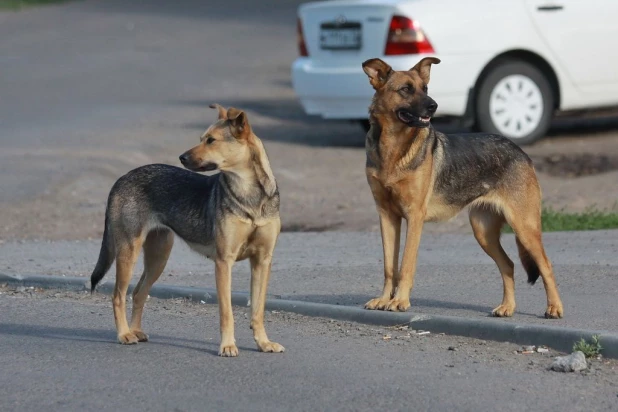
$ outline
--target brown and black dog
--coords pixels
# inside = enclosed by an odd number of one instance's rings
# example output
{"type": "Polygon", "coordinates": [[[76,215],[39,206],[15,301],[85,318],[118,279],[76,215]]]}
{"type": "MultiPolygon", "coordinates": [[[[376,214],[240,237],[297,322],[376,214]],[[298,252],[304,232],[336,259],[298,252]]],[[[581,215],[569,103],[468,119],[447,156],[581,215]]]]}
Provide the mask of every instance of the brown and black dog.
{"type": "Polygon", "coordinates": [[[514,266],[500,244],[501,229],[506,222],[513,228],[521,260],[531,285],[541,276],[546,290],[547,300],[546,318],[559,318],[563,316],[563,306],[559,296],[551,264],[545,253],[541,239],[541,192],[531,160],[518,146],[503,136],[488,134],[446,135],[433,129],[430,121],[437,108],[436,102],[427,94],[431,65],[440,63],[440,59],[429,57],[423,59],[408,71],[395,71],[381,59],[366,60],[362,66],[376,92],[369,110],[371,126],[366,138],[366,174],[379,212],[384,258],[384,286],[382,295],[366,303],[365,308],[404,312],[410,305],[410,294],[413,287],[419,243],[424,222],[445,220],[454,216],[464,207],[469,206],[469,217],[475,237],[483,249],[496,263],[502,276],[504,288],[502,303],[491,312],[496,316],[512,316],[516,307],[514,292],[514,266]],[[400,270],[398,269],[400,234],[402,218],[407,220],[406,242],[400,270]]]}
{"type": "Polygon", "coordinates": [[[231,300],[231,281],[232,267],[236,261],[249,259],[251,267],[251,326],[258,349],[264,352],[284,352],[283,346],[268,339],[264,326],[264,311],[273,253],[281,227],[279,212],[279,191],[262,142],[253,132],[245,113],[235,108],[225,109],[218,105],[212,105],[218,112],[218,120],[203,133],[199,144],[180,156],[181,163],[190,171],[163,164],[146,165],[130,171],[116,182],[110,192],[107,205],[103,238],[99,258],[91,277],[91,286],[93,291],[116,260],[116,280],[113,295],[113,309],[119,343],[132,344],[149,340],[141,325],[144,304],[151,288],[163,272],[173,245],[175,235],[181,238],[194,250],[215,262],[215,276],[220,315],[221,344],[218,355],[229,357],[238,356],[234,335],[234,323],[231,300]],[[126,318],[126,294],[135,264],[142,247],[144,251],[144,271],[133,291],[133,305],[131,323],[126,318]],[[194,172],[220,170],[218,174],[205,176],[194,172]]]}

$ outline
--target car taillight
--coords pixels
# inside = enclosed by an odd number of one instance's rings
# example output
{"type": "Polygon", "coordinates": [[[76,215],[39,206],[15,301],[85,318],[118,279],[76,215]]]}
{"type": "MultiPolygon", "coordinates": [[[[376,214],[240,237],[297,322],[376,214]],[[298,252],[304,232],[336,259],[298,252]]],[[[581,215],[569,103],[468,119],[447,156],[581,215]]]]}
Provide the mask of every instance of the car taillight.
{"type": "Polygon", "coordinates": [[[401,55],[408,54],[435,53],[434,49],[424,33],[421,29],[417,21],[401,16],[393,16],[390,24],[384,55],[401,55]]]}
{"type": "Polygon", "coordinates": [[[302,22],[300,18],[298,18],[297,21],[297,42],[300,56],[308,57],[308,52],[306,46],[303,33],[302,22]]]}

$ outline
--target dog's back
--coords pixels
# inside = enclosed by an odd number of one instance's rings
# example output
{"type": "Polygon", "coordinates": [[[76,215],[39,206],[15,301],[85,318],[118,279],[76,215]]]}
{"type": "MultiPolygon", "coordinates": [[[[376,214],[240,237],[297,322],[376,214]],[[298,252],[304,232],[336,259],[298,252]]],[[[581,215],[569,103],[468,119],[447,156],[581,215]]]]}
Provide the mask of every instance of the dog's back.
{"type": "Polygon", "coordinates": [[[441,197],[448,203],[461,209],[475,200],[521,179],[522,170],[529,174],[532,163],[531,159],[512,141],[502,136],[482,133],[456,134],[443,134],[431,128],[429,139],[435,139],[433,146],[433,156],[436,169],[436,177],[434,192],[441,197]]]}
{"type": "Polygon", "coordinates": [[[144,230],[148,231],[159,226],[167,227],[188,242],[201,243],[208,243],[212,240],[216,216],[217,200],[220,195],[219,174],[212,176],[205,176],[176,167],[162,164],[152,164],[135,169],[120,178],[112,188],[109,195],[107,213],[110,221],[116,230],[124,232],[130,236],[139,236],[144,230]]]}

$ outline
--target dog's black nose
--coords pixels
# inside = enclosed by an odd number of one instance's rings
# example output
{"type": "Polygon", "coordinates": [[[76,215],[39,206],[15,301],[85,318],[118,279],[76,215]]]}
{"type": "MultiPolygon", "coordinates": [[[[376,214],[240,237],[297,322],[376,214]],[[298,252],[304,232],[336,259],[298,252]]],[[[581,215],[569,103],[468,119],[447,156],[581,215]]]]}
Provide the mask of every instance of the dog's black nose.
{"type": "Polygon", "coordinates": [[[186,153],[181,155],[180,154],[179,159],[183,164],[188,161],[188,156],[186,153]]]}
{"type": "Polygon", "coordinates": [[[436,102],[430,102],[427,106],[427,110],[433,113],[436,111],[438,106],[436,102]]]}

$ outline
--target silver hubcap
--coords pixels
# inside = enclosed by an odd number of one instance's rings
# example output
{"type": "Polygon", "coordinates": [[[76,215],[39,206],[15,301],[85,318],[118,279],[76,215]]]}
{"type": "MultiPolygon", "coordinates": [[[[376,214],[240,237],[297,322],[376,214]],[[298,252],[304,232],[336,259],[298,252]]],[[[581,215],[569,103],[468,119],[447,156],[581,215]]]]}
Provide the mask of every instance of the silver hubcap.
{"type": "Polygon", "coordinates": [[[489,103],[489,112],[492,121],[501,134],[511,138],[522,138],[527,136],[537,128],[541,120],[543,113],[543,98],[540,90],[536,83],[527,76],[517,74],[507,76],[499,81],[491,92],[489,103]]]}

